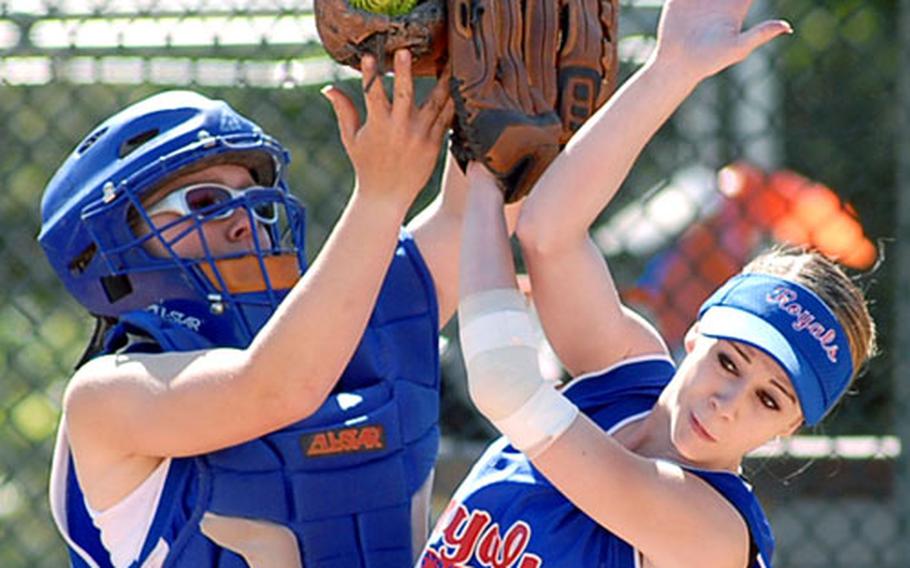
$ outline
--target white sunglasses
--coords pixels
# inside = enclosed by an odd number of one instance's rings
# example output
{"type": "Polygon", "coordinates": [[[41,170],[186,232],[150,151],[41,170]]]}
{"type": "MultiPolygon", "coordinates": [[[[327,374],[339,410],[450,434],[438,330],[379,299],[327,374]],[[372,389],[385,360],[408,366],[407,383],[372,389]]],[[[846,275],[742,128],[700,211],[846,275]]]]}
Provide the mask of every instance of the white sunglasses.
{"type": "MultiPolygon", "coordinates": [[[[173,191],[160,201],[145,210],[149,216],[164,212],[173,213],[182,216],[194,214],[204,214],[208,210],[218,205],[242,196],[251,191],[273,189],[259,186],[253,186],[240,190],[229,187],[225,185],[211,182],[205,182],[186,186],[173,191]]],[[[251,210],[255,218],[259,221],[266,224],[275,224],[278,220],[278,213],[277,204],[271,200],[254,204],[251,210]]],[[[210,215],[211,220],[225,219],[232,215],[236,208],[229,208],[210,215]]]]}

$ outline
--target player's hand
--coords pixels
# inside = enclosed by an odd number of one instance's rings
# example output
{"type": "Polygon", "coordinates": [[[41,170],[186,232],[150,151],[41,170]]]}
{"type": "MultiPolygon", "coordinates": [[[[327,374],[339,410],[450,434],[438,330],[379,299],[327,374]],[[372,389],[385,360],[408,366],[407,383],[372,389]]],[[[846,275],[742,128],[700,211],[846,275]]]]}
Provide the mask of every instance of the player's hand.
{"type": "Polygon", "coordinates": [[[361,63],[363,74],[362,82],[367,112],[366,122],[362,124],[352,101],[338,89],[329,86],[323,92],[332,104],[337,117],[342,143],[353,164],[357,180],[357,191],[404,201],[409,205],[429,179],[436,164],[444,134],[451,122],[454,110],[448,91],[449,71],[442,75],[423,106],[415,104],[411,66],[412,56],[406,49],[395,53],[394,74],[394,93],[390,100],[378,72],[376,60],[371,56],[365,56],[361,63]]]}
{"type": "Polygon", "coordinates": [[[743,31],[743,23],[753,0],[668,0],[663,8],[658,29],[658,42],[652,59],[671,66],[677,71],[699,81],[743,60],[753,51],[781,34],[792,33],[791,25],[783,20],[767,20],[747,30],[743,31]]]}

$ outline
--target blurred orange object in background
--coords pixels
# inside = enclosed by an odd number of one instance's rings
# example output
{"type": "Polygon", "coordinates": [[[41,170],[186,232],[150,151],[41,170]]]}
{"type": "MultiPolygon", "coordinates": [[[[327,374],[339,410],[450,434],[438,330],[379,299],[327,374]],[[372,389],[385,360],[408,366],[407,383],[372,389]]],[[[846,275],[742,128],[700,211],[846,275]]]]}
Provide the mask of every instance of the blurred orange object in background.
{"type": "Polygon", "coordinates": [[[878,252],[874,244],[865,233],[856,211],[829,187],[788,170],[782,170],[768,175],[760,169],[745,162],[736,162],[720,170],[717,175],[717,189],[722,196],[720,205],[709,214],[693,222],[673,242],[672,246],[655,255],[647,264],[644,274],[632,288],[622,291],[625,300],[652,317],[672,346],[679,346],[688,327],[695,319],[699,305],[722,283],[737,272],[756,254],[767,246],[775,243],[813,248],[851,269],[867,270],[875,264],[878,252]]]}

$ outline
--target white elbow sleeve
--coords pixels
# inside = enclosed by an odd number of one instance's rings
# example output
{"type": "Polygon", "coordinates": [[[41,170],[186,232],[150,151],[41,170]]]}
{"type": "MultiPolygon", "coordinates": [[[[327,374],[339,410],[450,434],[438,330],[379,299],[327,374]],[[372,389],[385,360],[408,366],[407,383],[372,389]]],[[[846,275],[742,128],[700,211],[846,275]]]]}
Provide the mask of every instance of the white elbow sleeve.
{"type": "Polygon", "coordinates": [[[506,436],[515,447],[527,453],[538,452],[569,427],[579,410],[541,376],[537,359],[537,338],[522,295],[516,289],[497,289],[478,293],[464,299],[459,306],[459,317],[461,345],[467,371],[469,392],[475,405],[506,436]]]}

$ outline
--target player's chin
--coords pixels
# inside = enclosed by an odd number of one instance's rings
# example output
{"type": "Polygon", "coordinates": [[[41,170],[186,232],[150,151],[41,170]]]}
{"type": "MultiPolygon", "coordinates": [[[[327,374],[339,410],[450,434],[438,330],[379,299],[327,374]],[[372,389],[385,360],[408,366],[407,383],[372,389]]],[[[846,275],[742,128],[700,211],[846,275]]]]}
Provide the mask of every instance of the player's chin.
{"type": "Polygon", "coordinates": [[[682,460],[688,465],[699,467],[705,464],[713,462],[716,457],[714,454],[716,449],[707,441],[702,439],[690,430],[682,429],[679,431],[675,432],[673,437],[672,442],[676,451],[682,460]]]}
{"type": "Polygon", "coordinates": [[[676,452],[681,458],[687,462],[692,461],[699,454],[697,446],[697,441],[687,432],[682,429],[676,428],[671,434],[671,442],[676,452]]]}

